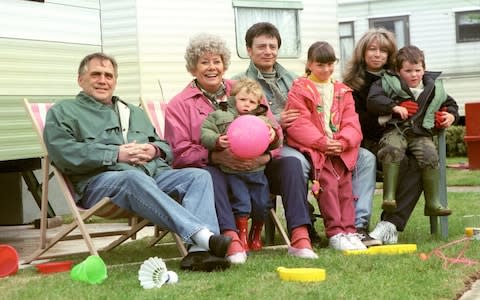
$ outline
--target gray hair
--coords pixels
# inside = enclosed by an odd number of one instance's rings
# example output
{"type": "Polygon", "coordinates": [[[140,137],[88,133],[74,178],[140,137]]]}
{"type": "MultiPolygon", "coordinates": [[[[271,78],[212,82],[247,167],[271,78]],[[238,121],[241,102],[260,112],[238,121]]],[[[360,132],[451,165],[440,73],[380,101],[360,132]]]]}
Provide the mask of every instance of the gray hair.
{"type": "Polygon", "coordinates": [[[215,54],[220,56],[224,65],[224,69],[227,70],[230,63],[230,59],[231,55],[230,50],[227,48],[225,40],[220,37],[221,36],[210,34],[205,33],[201,33],[191,38],[186,50],[184,57],[186,61],[186,69],[191,73],[196,70],[196,66],[200,57],[206,54],[215,54]]]}
{"type": "Polygon", "coordinates": [[[112,57],[104,53],[98,52],[97,53],[93,53],[88,55],[81,60],[78,70],[78,74],[79,76],[83,74],[88,71],[88,64],[91,60],[95,59],[106,60],[110,61],[114,69],[114,73],[115,77],[118,77],[118,65],[115,59],[112,57]]]}

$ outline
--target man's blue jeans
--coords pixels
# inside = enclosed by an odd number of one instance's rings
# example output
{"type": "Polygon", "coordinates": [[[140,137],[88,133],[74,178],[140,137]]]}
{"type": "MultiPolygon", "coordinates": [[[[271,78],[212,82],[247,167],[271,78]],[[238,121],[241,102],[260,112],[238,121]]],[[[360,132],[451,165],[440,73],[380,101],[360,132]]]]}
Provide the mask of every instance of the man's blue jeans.
{"type": "Polygon", "coordinates": [[[355,167],[353,171],[352,182],[352,188],[354,196],[357,200],[355,202],[355,225],[357,228],[362,227],[367,227],[370,221],[372,211],[372,207],[376,181],[376,159],[375,155],[365,148],[360,148],[359,153],[355,167]]]}
{"type": "Polygon", "coordinates": [[[213,186],[211,176],[205,170],[194,168],[186,168],[165,170],[153,178],[140,171],[135,170],[119,171],[108,171],[95,176],[90,181],[81,202],[82,206],[88,208],[94,205],[104,197],[110,197],[113,203],[122,208],[133,212],[137,215],[176,233],[187,243],[193,243],[190,237],[204,227],[218,235],[219,229],[214,205],[213,186]]]}

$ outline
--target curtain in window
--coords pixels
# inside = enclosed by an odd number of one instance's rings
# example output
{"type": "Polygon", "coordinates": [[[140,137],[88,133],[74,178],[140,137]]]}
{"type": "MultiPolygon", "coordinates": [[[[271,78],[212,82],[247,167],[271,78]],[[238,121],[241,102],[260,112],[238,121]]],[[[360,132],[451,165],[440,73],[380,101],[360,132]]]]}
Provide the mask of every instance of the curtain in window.
{"type": "Polygon", "coordinates": [[[282,44],[279,53],[279,57],[299,57],[300,47],[298,21],[298,11],[294,9],[282,9],[254,8],[238,7],[235,9],[236,21],[236,30],[237,50],[241,58],[248,58],[245,42],[245,34],[250,26],[258,22],[270,22],[278,28],[282,39],[282,44]]]}

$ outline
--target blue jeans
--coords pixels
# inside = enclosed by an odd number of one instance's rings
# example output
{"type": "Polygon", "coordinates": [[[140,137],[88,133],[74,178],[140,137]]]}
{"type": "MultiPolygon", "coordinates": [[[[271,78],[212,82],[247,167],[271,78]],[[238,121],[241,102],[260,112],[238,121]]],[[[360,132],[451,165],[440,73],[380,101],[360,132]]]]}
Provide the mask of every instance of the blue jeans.
{"type": "Polygon", "coordinates": [[[110,197],[113,203],[122,208],[178,234],[186,243],[193,243],[190,237],[201,229],[206,228],[217,235],[219,231],[214,203],[212,179],[205,170],[194,168],[186,168],[184,169],[171,169],[163,171],[153,178],[140,171],[135,170],[119,171],[108,171],[95,176],[90,180],[80,204],[86,208],[92,207],[104,197],[110,197]]]}
{"type": "Polygon", "coordinates": [[[302,169],[302,172],[305,179],[305,182],[308,182],[310,175],[311,165],[309,161],[305,156],[304,154],[300,152],[296,149],[284,144],[280,151],[280,156],[283,157],[294,157],[296,158],[300,161],[302,169]]]}
{"type": "Polygon", "coordinates": [[[231,204],[235,216],[250,216],[253,222],[264,222],[267,214],[267,208],[270,201],[270,194],[268,182],[263,170],[262,171],[227,174],[227,181],[232,194],[231,204]]]}
{"type": "Polygon", "coordinates": [[[355,206],[355,224],[356,228],[363,227],[367,228],[372,214],[372,206],[375,189],[376,179],[376,159],[375,155],[365,148],[360,148],[359,153],[355,167],[353,171],[352,182],[352,188],[355,199],[356,197],[355,206]]]}
{"type": "MultiPolygon", "coordinates": [[[[281,196],[285,212],[285,216],[289,233],[294,228],[305,225],[312,226],[306,201],[299,201],[299,199],[307,199],[307,188],[305,180],[302,175],[302,168],[298,159],[291,157],[282,157],[273,160],[266,165],[265,174],[267,177],[271,193],[281,196]]],[[[217,168],[213,166],[206,166],[205,168],[210,174],[214,183],[215,208],[217,212],[219,226],[221,231],[230,230],[237,230],[231,204],[228,195],[228,186],[225,174],[217,168]]]]}

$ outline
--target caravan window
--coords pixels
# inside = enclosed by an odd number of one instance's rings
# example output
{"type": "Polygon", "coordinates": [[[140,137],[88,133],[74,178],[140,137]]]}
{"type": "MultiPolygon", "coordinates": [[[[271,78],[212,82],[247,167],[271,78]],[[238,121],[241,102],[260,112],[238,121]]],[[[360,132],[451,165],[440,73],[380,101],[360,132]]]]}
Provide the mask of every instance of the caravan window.
{"type": "Polygon", "coordinates": [[[341,70],[345,69],[345,64],[350,58],[352,54],[354,47],[354,22],[353,21],[349,22],[340,22],[339,25],[340,50],[340,56],[341,70]]]}
{"type": "Polygon", "coordinates": [[[469,42],[480,41],[480,10],[475,11],[471,11],[457,12],[455,13],[456,25],[456,39],[457,43],[469,42]]]}
{"type": "Polygon", "coordinates": [[[269,22],[273,24],[279,29],[282,41],[278,56],[280,58],[296,58],[300,57],[301,47],[299,20],[299,10],[303,9],[303,4],[299,1],[244,1],[234,0],[233,4],[235,16],[236,42],[237,54],[242,58],[248,58],[245,42],[245,34],[249,27],[260,20],[265,22],[269,22]]]}
{"type": "Polygon", "coordinates": [[[369,19],[369,28],[378,28],[382,27],[393,32],[395,36],[397,43],[398,48],[401,48],[405,46],[410,45],[409,36],[409,20],[408,16],[394,16],[396,17],[375,18],[369,19]]]}

